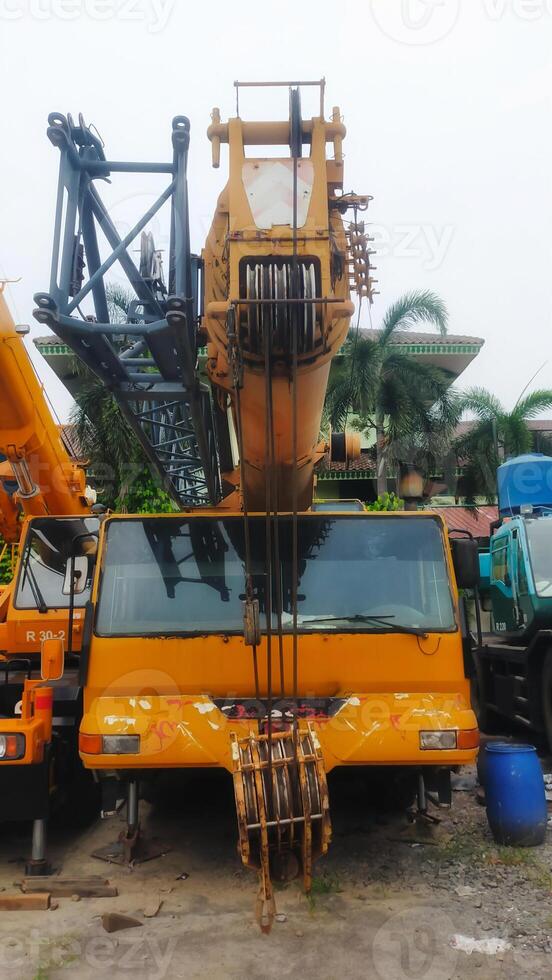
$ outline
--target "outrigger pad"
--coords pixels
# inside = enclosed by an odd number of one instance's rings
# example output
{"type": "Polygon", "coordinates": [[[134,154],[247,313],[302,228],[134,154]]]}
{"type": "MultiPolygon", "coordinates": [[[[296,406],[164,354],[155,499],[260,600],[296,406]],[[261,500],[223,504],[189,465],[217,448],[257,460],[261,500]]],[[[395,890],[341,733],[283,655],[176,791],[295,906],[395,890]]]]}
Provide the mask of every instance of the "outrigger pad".
{"type": "Polygon", "coordinates": [[[294,877],[301,867],[306,893],[311,890],[313,861],[327,852],[331,835],[328,788],[321,750],[316,734],[310,726],[302,726],[293,731],[257,735],[252,733],[245,738],[232,737],[233,774],[239,833],[239,848],[244,865],[259,871],[260,887],[256,908],[258,921],[263,932],[270,931],[275,912],[271,877],[294,877]]]}
{"type": "Polygon", "coordinates": [[[424,812],[417,812],[410,817],[408,824],[395,835],[393,839],[401,842],[434,845],[441,845],[445,843],[449,840],[451,835],[445,831],[441,827],[439,818],[434,817],[424,812]]]}
{"type": "Polygon", "coordinates": [[[30,859],[25,863],[25,877],[40,877],[54,874],[54,869],[47,859],[36,860],[30,859]]]}
{"type": "Polygon", "coordinates": [[[129,836],[123,830],[117,841],[102,847],[93,852],[91,856],[109,863],[125,866],[134,866],[162,856],[171,850],[170,846],[155,838],[150,839],[142,836],[138,830],[134,835],[129,836]]]}

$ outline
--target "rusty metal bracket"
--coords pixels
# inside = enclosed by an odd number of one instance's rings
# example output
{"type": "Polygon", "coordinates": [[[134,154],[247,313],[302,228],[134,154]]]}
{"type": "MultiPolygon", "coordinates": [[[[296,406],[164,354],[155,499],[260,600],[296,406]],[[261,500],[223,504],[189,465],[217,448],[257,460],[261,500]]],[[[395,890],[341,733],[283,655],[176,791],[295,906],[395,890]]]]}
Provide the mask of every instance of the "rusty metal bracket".
{"type": "Polygon", "coordinates": [[[241,739],[233,732],[231,747],[235,796],[238,822],[239,848],[243,863],[259,872],[260,885],[257,907],[257,917],[263,932],[270,931],[275,912],[272,879],[293,876],[301,867],[305,892],[310,892],[312,881],[312,868],[315,860],[327,852],[331,836],[331,825],[327,782],[321,750],[315,731],[308,724],[291,731],[271,733],[271,757],[269,761],[269,739],[267,734],[253,734],[241,739]]]}
{"type": "Polygon", "coordinates": [[[244,626],[244,643],[249,646],[259,646],[261,640],[259,600],[248,595],[243,604],[243,608],[244,614],[243,618],[244,626]]]}
{"type": "Polygon", "coordinates": [[[371,262],[371,256],[376,250],[369,247],[369,243],[374,240],[366,233],[364,221],[357,221],[355,214],[355,220],[351,221],[346,231],[347,249],[347,256],[346,261],[350,288],[355,291],[360,298],[366,297],[371,303],[376,292],[373,287],[378,282],[370,275],[375,269],[371,262]]]}

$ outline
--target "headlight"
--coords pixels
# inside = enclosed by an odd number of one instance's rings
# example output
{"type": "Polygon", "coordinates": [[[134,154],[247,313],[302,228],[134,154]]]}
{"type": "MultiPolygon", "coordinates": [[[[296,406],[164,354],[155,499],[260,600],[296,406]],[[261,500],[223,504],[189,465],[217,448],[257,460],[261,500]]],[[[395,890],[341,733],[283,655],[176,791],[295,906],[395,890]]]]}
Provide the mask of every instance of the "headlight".
{"type": "Polygon", "coordinates": [[[140,737],[137,735],[111,735],[102,737],[102,752],[105,754],[128,754],[139,753],[140,749],[140,737]]]}
{"type": "Polygon", "coordinates": [[[457,734],[456,730],[436,730],[432,731],[420,731],[419,735],[420,741],[420,748],[423,750],[448,750],[457,748],[457,734]]]}
{"type": "Polygon", "coordinates": [[[0,735],[0,761],[11,760],[17,760],[23,757],[25,753],[26,740],[23,734],[6,733],[0,735]]]}

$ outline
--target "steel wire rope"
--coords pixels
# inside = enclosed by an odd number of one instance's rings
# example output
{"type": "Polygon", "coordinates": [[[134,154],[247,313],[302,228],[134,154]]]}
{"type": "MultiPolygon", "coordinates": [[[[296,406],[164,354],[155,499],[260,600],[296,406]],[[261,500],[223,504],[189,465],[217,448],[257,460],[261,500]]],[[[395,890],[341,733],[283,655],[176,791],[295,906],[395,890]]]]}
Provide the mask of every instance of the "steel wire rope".
{"type": "Polygon", "coordinates": [[[267,766],[268,802],[272,813],[273,788],[272,755],[272,570],[272,507],[273,465],[271,432],[273,427],[271,363],[271,339],[267,321],[269,307],[259,309],[259,317],[262,323],[264,346],[265,392],[265,526],[266,552],[265,556],[266,600],[266,653],[267,675],[267,766]]]}
{"type": "MultiPolygon", "coordinates": [[[[253,597],[253,587],[251,571],[251,557],[250,534],[249,514],[245,489],[245,475],[243,445],[242,412],[241,406],[239,368],[237,362],[238,355],[234,322],[233,330],[228,332],[231,347],[231,351],[236,409],[236,431],[238,446],[244,527],[245,573],[246,583],[246,596],[250,601],[253,597]]],[[[256,701],[260,700],[260,692],[258,666],[257,645],[253,642],[252,649],[255,690],[256,701]]]]}

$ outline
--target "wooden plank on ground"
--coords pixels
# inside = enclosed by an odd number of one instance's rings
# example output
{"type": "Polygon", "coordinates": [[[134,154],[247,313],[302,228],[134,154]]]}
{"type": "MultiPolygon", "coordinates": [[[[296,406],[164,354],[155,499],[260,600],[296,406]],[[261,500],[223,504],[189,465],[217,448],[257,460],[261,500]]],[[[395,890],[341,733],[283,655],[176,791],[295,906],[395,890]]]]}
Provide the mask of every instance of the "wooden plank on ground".
{"type": "Polygon", "coordinates": [[[49,892],[57,897],[70,897],[76,894],[82,898],[99,897],[115,897],[119,894],[116,887],[110,885],[108,880],[99,876],[79,877],[43,876],[24,878],[21,884],[23,893],[49,892]]]}
{"type": "Polygon", "coordinates": [[[0,911],[6,911],[15,910],[20,911],[29,910],[45,910],[49,908],[50,904],[50,893],[44,892],[36,892],[27,894],[22,893],[6,894],[0,894],[0,911]]]}

